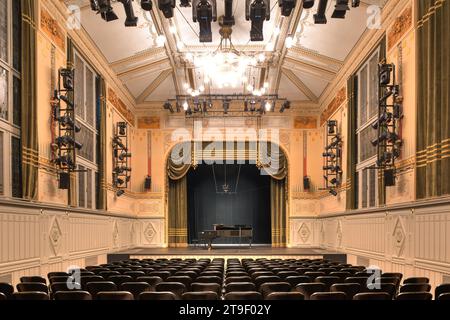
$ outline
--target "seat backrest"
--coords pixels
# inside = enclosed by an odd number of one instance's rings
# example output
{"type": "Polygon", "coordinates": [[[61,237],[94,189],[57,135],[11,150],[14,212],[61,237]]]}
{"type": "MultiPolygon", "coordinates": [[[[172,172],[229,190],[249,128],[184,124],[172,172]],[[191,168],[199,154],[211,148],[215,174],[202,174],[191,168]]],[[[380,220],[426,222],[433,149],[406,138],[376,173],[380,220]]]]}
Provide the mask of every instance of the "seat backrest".
{"type": "Polygon", "coordinates": [[[146,282],[126,282],[121,284],[120,289],[122,291],[127,291],[132,293],[134,297],[135,300],[138,300],[140,293],[151,290],[151,285],[146,282]]]}
{"type": "Polygon", "coordinates": [[[7,298],[5,294],[0,292],[0,301],[6,301],[7,299],[7,298]]]}
{"type": "Polygon", "coordinates": [[[149,300],[154,301],[173,300],[179,300],[179,299],[174,293],[170,292],[142,292],[139,296],[139,300],[149,300]]]}
{"type": "Polygon", "coordinates": [[[233,277],[244,276],[248,276],[248,273],[244,271],[227,271],[226,276],[227,277],[233,277]]]}
{"type": "Polygon", "coordinates": [[[163,279],[164,282],[170,275],[171,277],[171,273],[168,271],[154,271],[147,274],[150,276],[157,276],[163,279]]]}
{"type": "Polygon", "coordinates": [[[207,270],[209,271],[203,271],[201,274],[201,276],[217,276],[222,278],[223,277],[223,273],[220,271],[213,271],[207,270]]]}
{"type": "MultiPolygon", "coordinates": [[[[445,283],[447,284],[442,284],[437,286],[435,290],[435,298],[439,297],[441,294],[446,293],[450,293],[450,283],[445,283]]],[[[0,285],[0,292],[1,290],[1,283],[0,285]]]]}
{"type": "Polygon", "coordinates": [[[289,283],[293,289],[296,285],[302,283],[310,283],[311,281],[311,279],[307,276],[302,276],[296,275],[298,276],[288,276],[284,281],[289,283]]]}
{"type": "Polygon", "coordinates": [[[59,283],[63,282],[67,282],[70,278],[71,282],[73,282],[73,280],[72,276],[67,275],[65,276],[54,276],[48,279],[50,284],[59,282],[59,283]]]}
{"type": "Polygon", "coordinates": [[[206,291],[204,292],[188,292],[183,294],[182,296],[182,300],[198,300],[202,301],[204,300],[208,301],[215,300],[219,300],[219,297],[217,293],[215,292],[210,291],[206,291]]]}
{"type": "Polygon", "coordinates": [[[51,272],[47,274],[47,277],[49,280],[54,277],[61,277],[70,276],[65,272],[51,272]]]}
{"type": "Polygon", "coordinates": [[[330,276],[334,276],[339,277],[341,282],[343,283],[347,277],[351,277],[353,275],[350,272],[336,271],[329,273],[330,276]]]}
{"type": "Polygon", "coordinates": [[[58,291],[53,294],[54,301],[55,300],[69,301],[78,300],[92,300],[92,297],[90,293],[85,291],[58,291]]]}
{"type": "Polygon", "coordinates": [[[131,276],[127,275],[115,275],[108,277],[108,281],[114,282],[118,288],[119,287],[120,287],[122,283],[128,282],[132,282],[133,280],[133,278],[131,276]]]}
{"type": "Polygon", "coordinates": [[[20,292],[43,292],[46,294],[48,294],[48,288],[45,284],[37,282],[33,282],[29,283],[23,282],[25,283],[21,283],[17,284],[17,291],[20,292]]]}
{"type": "Polygon", "coordinates": [[[24,276],[20,278],[20,282],[25,283],[38,283],[47,284],[46,279],[40,276],[24,276]]]}
{"type": "Polygon", "coordinates": [[[430,292],[431,289],[431,285],[427,283],[415,283],[413,284],[405,284],[400,287],[400,293],[409,292],[430,292]]]}
{"type": "Polygon", "coordinates": [[[9,301],[9,299],[11,299],[14,292],[14,288],[11,284],[5,283],[0,283],[0,293],[3,293],[9,301]]]}
{"type": "Polygon", "coordinates": [[[392,300],[391,296],[387,293],[383,292],[362,292],[364,293],[359,293],[354,296],[353,299],[354,300],[392,300]]]}
{"type": "Polygon", "coordinates": [[[320,272],[324,272],[328,275],[332,272],[336,272],[337,270],[336,268],[324,267],[326,268],[321,268],[317,270],[320,272]]]}
{"type": "Polygon", "coordinates": [[[316,278],[315,277],[315,282],[325,283],[326,287],[327,292],[333,284],[340,282],[340,278],[339,277],[331,276],[320,276],[316,278]]]}
{"type": "Polygon", "coordinates": [[[398,294],[396,298],[396,300],[432,300],[432,294],[428,292],[403,292],[399,294],[398,294]]]}
{"type": "Polygon", "coordinates": [[[281,271],[277,273],[277,277],[278,276],[282,279],[286,279],[287,277],[294,276],[299,276],[299,273],[295,271],[281,271]]]}
{"type": "Polygon", "coordinates": [[[251,277],[247,276],[238,276],[234,277],[227,277],[225,278],[225,282],[226,284],[234,282],[250,282],[252,281],[251,277]]]}
{"type": "Polygon", "coordinates": [[[264,283],[261,285],[259,290],[263,296],[263,298],[266,298],[270,293],[277,292],[290,292],[292,288],[290,284],[286,282],[266,282],[268,283],[264,283]]]}
{"type": "Polygon", "coordinates": [[[141,276],[145,276],[146,275],[145,272],[141,271],[127,271],[129,272],[125,272],[123,275],[131,276],[134,279],[136,279],[141,276]]]}
{"type": "Polygon", "coordinates": [[[393,277],[397,278],[401,281],[402,277],[403,279],[403,274],[401,273],[391,272],[381,273],[381,278],[387,277],[389,278],[393,277]]]}
{"type": "Polygon", "coordinates": [[[397,288],[394,284],[390,283],[380,283],[379,285],[374,287],[373,289],[368,291],[369,292],[373,291],[374,292],[384,292],[388,293],[391,297],[392,300],[395,296],[397,292],[397,288]]]}
{"type": "Polygon", "coordinates": [[[223,280],[220,277],[216,276],[200,276],[195,279],[195,282],[202,283],[216,283],[221,284],[223,280]]]}
{"type": "Polygon", "coordinates": [[[129,292],[125,291],[114,291],[112,292],[101,292],[97,293],[97,297],[96,295],[97,300],[104,301],[111,301],[115,300],[124,301],[134,300],[134,299],[133,295],[129,292]]]}
{"type": "Polygon", "coordinates": [[[403,284],[416,284],[429,283],[429,278],[425,277],[412,277],[405,279],[403,282],[403,284]]]}
{"type": "Polygon", "coordinates": [[[87,291],[87,283],[92,282],[97,282],[104,281],[106,280],[102,277],[97,275],[91,275],[87,276],[81,276],[80,278],[80,282],[81,286],[84,291],[87,291]]]}
{"type": "Polygon", "coordinates": [[[49,300],[49,296],[45,292],[39,291],[31,291],[27,292],[17,292],[13,294],[13,300],[34,300],[38,301],[49,300]]]}
{"type": "Polygon", "coordinates": [[[309,277],[313,280],[316,280],[314,279],[320,276],[326,276],[326,273],[325,272],[315,271],[308,271],[303,274],[309,277]]]}
{"type": "Polygon", "coordinates": [[[305,300],[310,300],[311,295],[314,293],[320,292],[324,292],[326,290],[326,286],[322,283],[300,283],[302,284],[298,284],[295,288],[295,291],[299,292],[303,294],[305,298],[305,300]]]}
{"type": "Polygon", "coordinates": [[[266,300],[280,300],[284,301],[299,300],[304,300],[304,295],[299,292],[275,292],[268,294],[265,299],[266,300]]]}
{"type": "Polygon", "coordinates": [[[225,293],[224,299],[227,300],[233,300],[237,301],[239,300],[254,301],[263,300],[261,293],[257,292],[231,292],[226,294],[225,293]]]}
{"type": "Polygon", "coordinates": [[[259,291],[260,287],[263,283],[272,282],[280,282],[281,280],[281,278],[277,276],[260,276],[253,280],[253,281],[255,284],[258,291],[259,291]]]}
{"type": "Polygon", "coordinates": [[[209,291],[214,292],[218,294],[218,296],[220,296],[222,291],[222,287],[220,284],[212,283],[192,283],[191,286],[191,291],[194,292],[205,292],[209,291]]]}
{"type": "Polygon", "coordinates": [[[449,301],[450,299],[450,293],[442,293],[434,299],[436,299],[437,300],[442,301],[446,300],[444,301],[449,301]]]}
{"type": "Polygon", "coordinates": [[[111,276],[116,275],[121,275],[121,273],[117,271],[102,271],[98,273],[96,273],[96,274],[103,277],[105,279],[106,279],[111,276]]]}
{"type": "Polygon", "coordinates": [[[254,281],[257,277],[264,276],[274,276],[275,274],[271,271],[259,271],[255,272],[251,274],[251,277],[254,281]]]}
{"type": "Polygon", "coordinates": [[[310,297],[310,300],[317,300],[322,301],[333,300],[337,300],[341,301],[342,300],[346,300],[347,298],[346,294],[343,292],[315,292],[317,293],[313,293],[310,297]]]}
{"type": "Polygon", "coordinates": [[[77,283],[70,283],[70,287],[67,282],[53,282],[55,283],[51,283],[50,288],[51,292],[54,293],[61,291],[81,291],[81,285],[77,283]]]}
{"type": "Polygon", "coordinates": [[[86,291],[88,291],[95,300],[97,297],[97,293],[102,292],[107,292],[116,291],[118,290],[118,286],[113,282],[109,281],[99,281],[95,282],[90,282],[86,284],[86,291]]]}
{"type": "Polygon", "coordinates": [[[333,292],[344,292],[346,295],[347,300],[352,300],[355,295],[359,293],[361,289],[361,285],[357,283],[335,283],[330,287],[330,291],[333,292]]]}
{"type": "Polygon", "coordinates": [[[177,282],[182,283],[186,286],[186,290],[189,291],[191,286],[191,284],[193,281],[191,277],[187,276],[171,276],[166,279],[166,282],[177,282]]]}
{"type": "Polygon", "coordinates": [[[256,287],[254,283],[248,282],[234,282],[226,284],[225,288],[225,292],[227,293],[232,292],[241,292],[256,291],[256,287]]]}
{"type": "Polygon", "coordinates": [[[181,299],[182,294],[186,292],[186,287],[184,284],[177,282],[162,282],[156,285],[156,291],[161,292],[172,292],[176,295],[178,299],[181,299]]]}

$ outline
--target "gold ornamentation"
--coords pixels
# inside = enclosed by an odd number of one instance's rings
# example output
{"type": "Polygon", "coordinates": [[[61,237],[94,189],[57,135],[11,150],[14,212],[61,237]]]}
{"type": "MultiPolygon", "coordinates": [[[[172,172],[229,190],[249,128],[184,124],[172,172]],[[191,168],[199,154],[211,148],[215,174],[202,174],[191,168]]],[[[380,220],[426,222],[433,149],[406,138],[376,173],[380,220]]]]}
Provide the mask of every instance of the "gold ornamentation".
{"type": "Polygon", "coordinates": [[[399,40],[410,28],[412,25],[412,7],[408,7],[408,8],[404,10],[400,16],[396,18],[394,23],[391,28],[388,35],[388,50],[390,50],[399,40]]]}
{"type": "Polygon", "coordinates": [[[41,10],[41,16],[40,27],[47,35],[51,40],[54,43],[62,50],[65,50],[65,42],[66,36],[63,28],[61,28],[56,20],[52,18],[48,11],[43,8],[41,10]]]}

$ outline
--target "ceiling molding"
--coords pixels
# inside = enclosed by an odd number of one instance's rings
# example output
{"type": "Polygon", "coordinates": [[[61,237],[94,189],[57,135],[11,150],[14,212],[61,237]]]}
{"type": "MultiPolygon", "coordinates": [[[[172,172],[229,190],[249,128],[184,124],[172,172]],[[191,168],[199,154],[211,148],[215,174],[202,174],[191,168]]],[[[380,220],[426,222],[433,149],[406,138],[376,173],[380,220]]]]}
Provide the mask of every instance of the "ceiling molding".
{"type": "Polygon", "coordinates": [[[118,72],[117,75],[120,78],[127,76],[131,74],[145,71],[148,72],[152,70],[152,69],[156,69],[160,67],[163,63],[169,62],[169,59],[166,57],[162,58],[158,60],[147,63],[121,72],[118,72]]]}
{"type": "Polygon", "coordinates": [[[289,69],[283,68],[282,67],[282,72],[299,90],[308,97],[311,101],[316,102],[318,101],[318,97],[302,82],[294,73],[294,72],[289,69]]]}
{"type": "Polygon", "coordinates": [[[293,69],[292,68],[307,72],[326,81],[330,82],[334,80],[337,73],[336,71],[332,71],[326,68],[294,59],[291,57],[285,57],[283,67],[289,69],[293,69]]]}
{"type": "Polygon", "coordinates": [[[131,64],[139,64],[139,63],[147,61],[152,58],[165,56],[167,59],[166,53],[164,48],[153,48],[146,50],[129,57],[110,63],[110,67],[114,69],[119,69],[125,67],[126,67],[131,64]]]}
{"type": "Polygon", "coordinates": [[[326,65],[328,66],[332,66],[337,69],[339,69],[344,65],[344,61],[343,61],[327,56],[321,54],[312,50],[302,47],[293,47],[289,50],[288,55],[297,60],[296,58],[302,59],[303,58],[318,62],[318,64],[326,65]]]}
{"type": "Polygon", "coordinates": [[[173,72],[173,70],[172,69],[169,69],[162,71],[154,81],[136,98],[136,102],[139,104],[144,102],[146,98],[150,96],[173,72]]]}

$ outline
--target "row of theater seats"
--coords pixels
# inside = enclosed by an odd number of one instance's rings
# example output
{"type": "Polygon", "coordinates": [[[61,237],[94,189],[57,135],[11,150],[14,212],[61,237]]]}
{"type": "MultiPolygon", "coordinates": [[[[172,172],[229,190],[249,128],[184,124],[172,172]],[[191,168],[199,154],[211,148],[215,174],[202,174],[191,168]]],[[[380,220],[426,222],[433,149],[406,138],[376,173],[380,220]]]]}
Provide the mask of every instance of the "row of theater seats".
{"type": "MultiPolygon", "coordinates": [[[[399,273],[378,273],[376,277],[364,267],[341,264],[320,259],[311,260],[307,259],[256,259],[229,259],[225,269],[225,260],[217,258],[212,260],[208,259],[147,259],[141,260],[133,259],[96,266],[88,266],[84,269],[69,271],[70,275],[64,272],[53,272],[48,275],[48,286],[46,279],[38,276],[32,277],[22,277],[16,292],[10,284],[0,283],[0,300],[14,299],[19,300],[178,300],[320,300],[432,300],[431,287],[427,278],[419,277],[405,279],[402,284],[403,275],[399,273]]],[[[441,300],[450,300],[450,284],[443,284],[435,289],[435,298],[441,300]]]]}

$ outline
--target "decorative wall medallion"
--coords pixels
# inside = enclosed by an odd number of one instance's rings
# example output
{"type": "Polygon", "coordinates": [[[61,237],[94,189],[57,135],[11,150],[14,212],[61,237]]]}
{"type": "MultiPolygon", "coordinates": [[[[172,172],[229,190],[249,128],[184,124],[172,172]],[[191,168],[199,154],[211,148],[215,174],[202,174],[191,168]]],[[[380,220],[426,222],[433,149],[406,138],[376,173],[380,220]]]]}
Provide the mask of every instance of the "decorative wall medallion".
{"type": "Polygon", "coordinates": [[[298,231],[299,236],[303,243],[306,243],[309,239],[311,234],[310,230],[306,224],[307,223],[302,223],[302,224],[298,231]]]}
{"type": "Polygon", "coordinates": [[[405,245],[406,232],[403,225],[402,221],[400,217],[397,217],[397,219],[395,223],[392,235],[393,241],[394,250],[396,250],[396,252],[397,256],[401,256],[402,253],[405,245]]]}
{"type": "Polygon", "coordinates": [[[117,221],[114,221],[113,226],[113,243],[114,247],[118,247],[119,241],[119,232],[118,228],[117,221]]]}
{"type": "Polygon", "coordinates": [[[152,223],[148,223],[148,224],[144,232],[144,235],[146,239],[148,242],[152,242],[152,241],[156,235],[156,231],[152,223]]]}
{"type": "Polygon", "coordinates": [[[55,255],[58,255],[60,246],[61,244],[62,237],[62,233],[58,219],[55,217],[52,222],[49,234],[50,243],[53,249],[55,255]]]}
{"type": "Polygon", "coordinates": [[[337,247],[341,247],[342,243],[343,233],[342,229],[342,225],[341,221],[338,221],[337,230],[337,247]]]}

